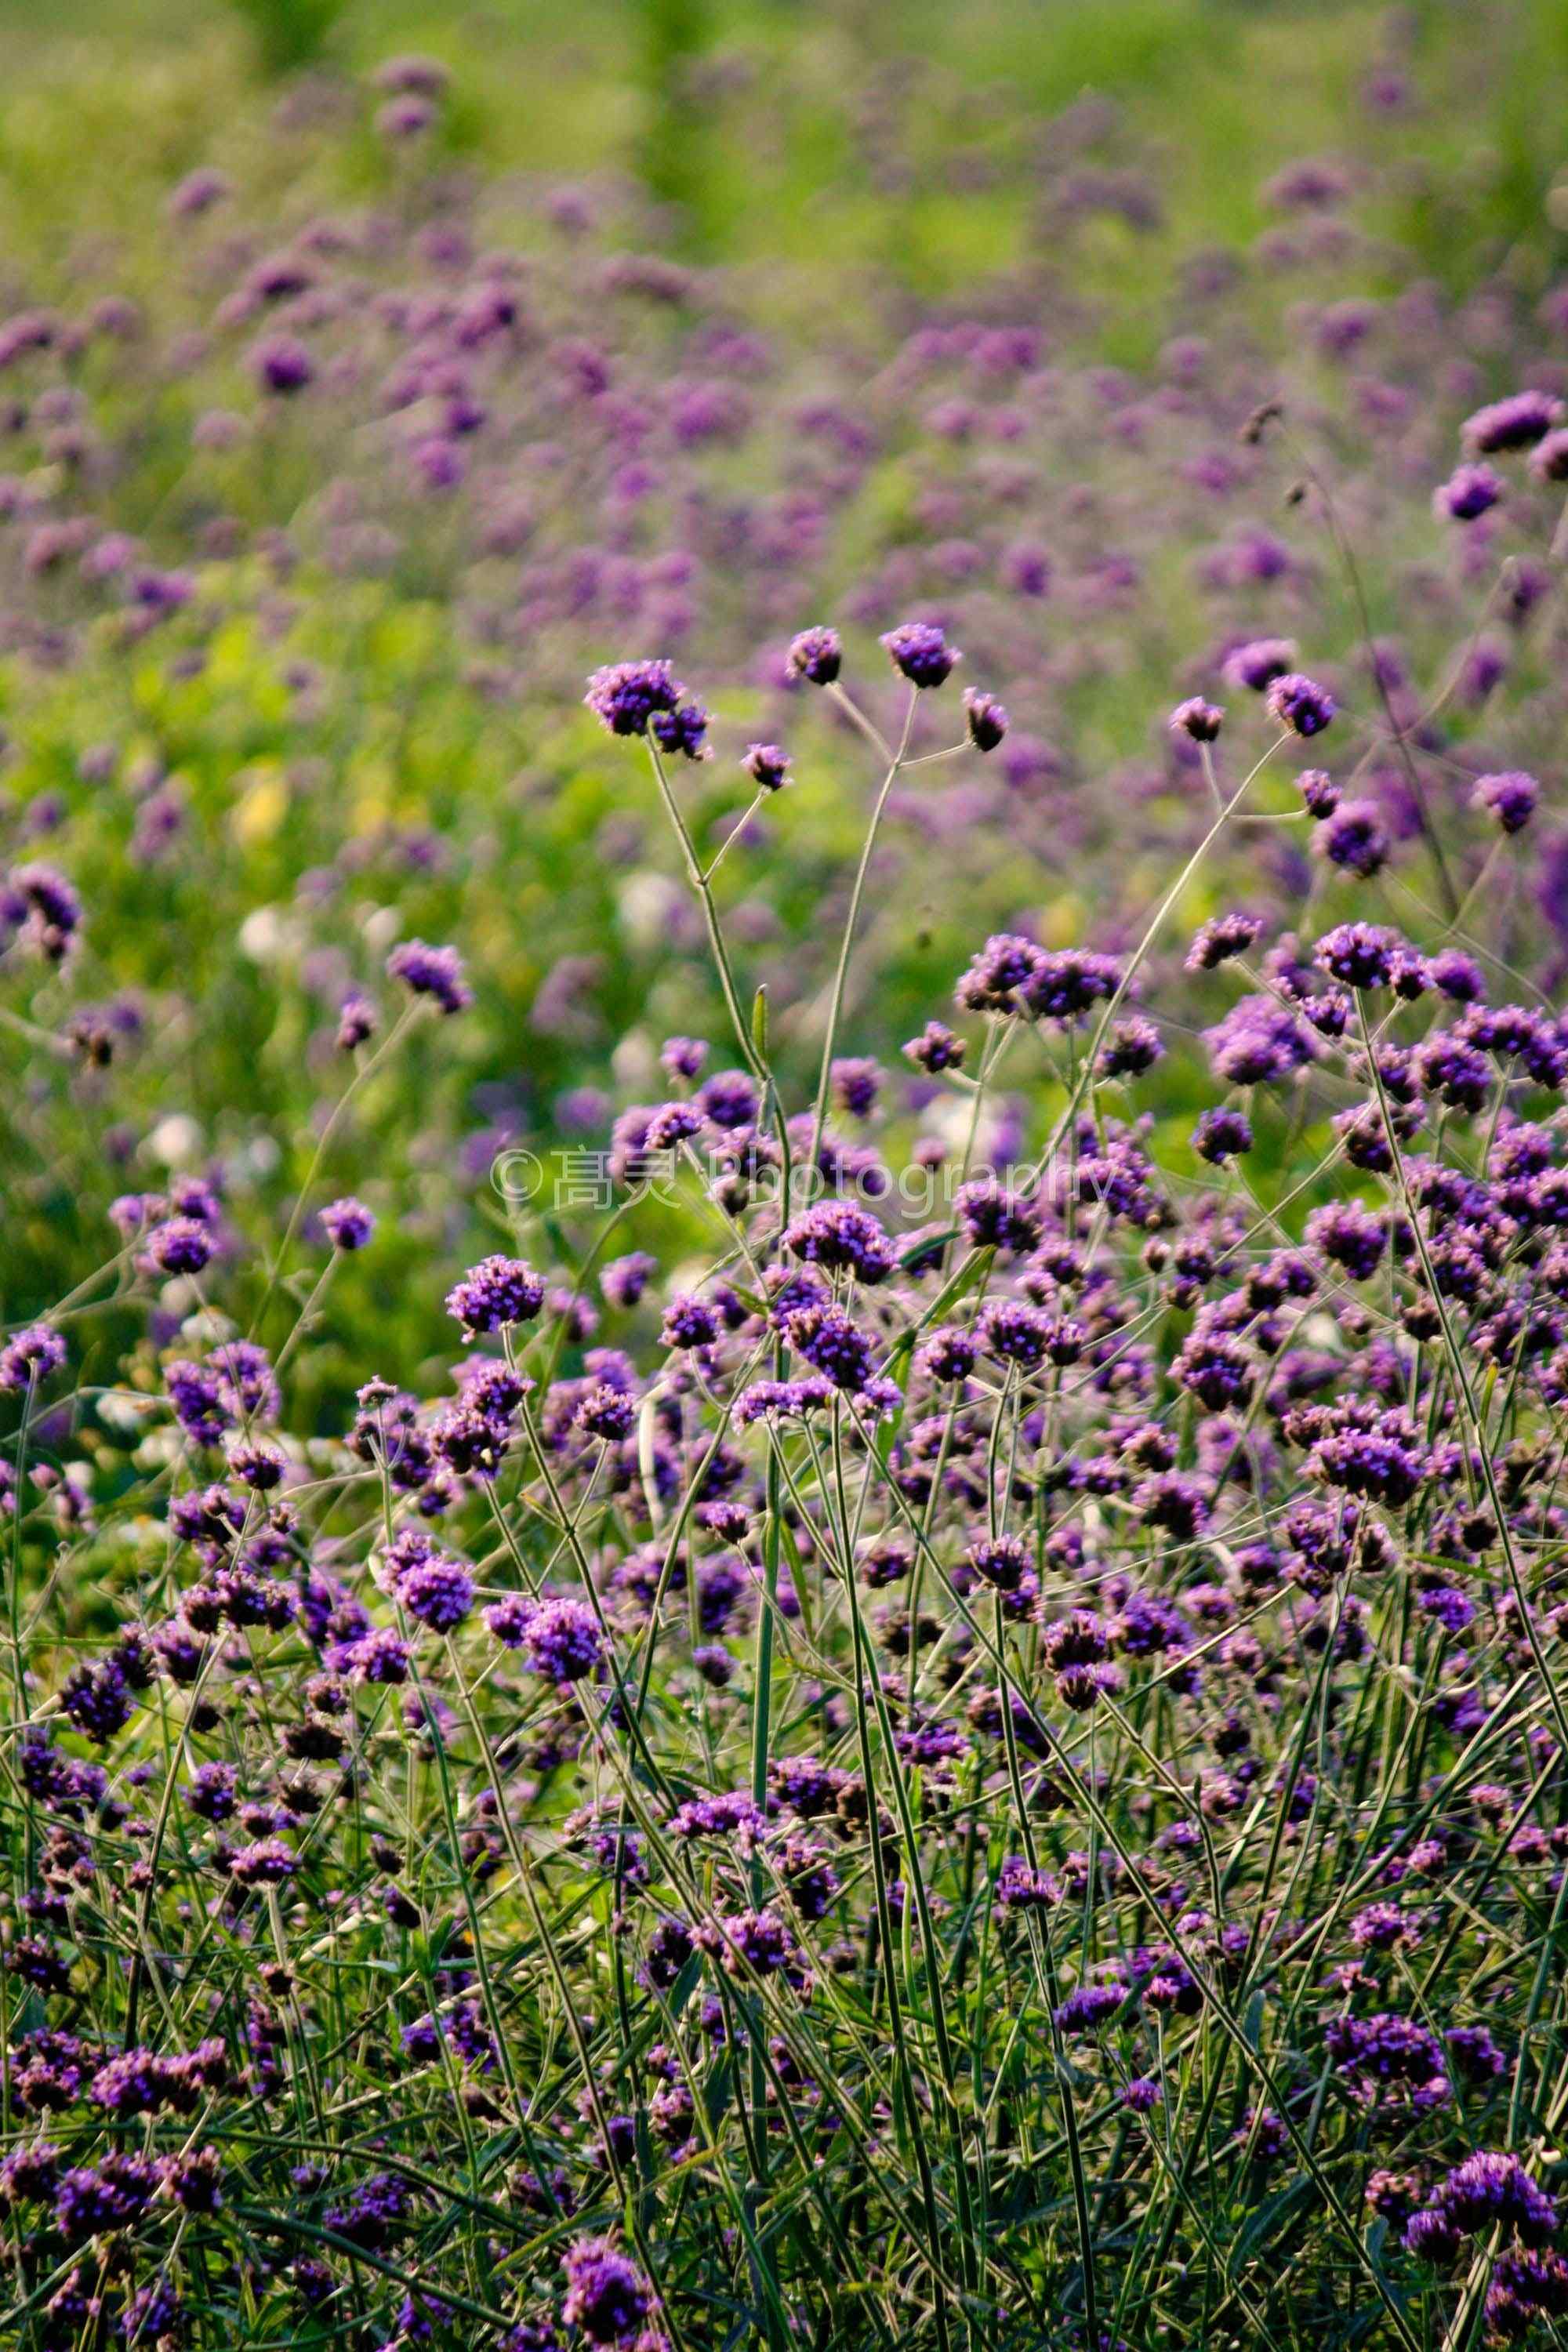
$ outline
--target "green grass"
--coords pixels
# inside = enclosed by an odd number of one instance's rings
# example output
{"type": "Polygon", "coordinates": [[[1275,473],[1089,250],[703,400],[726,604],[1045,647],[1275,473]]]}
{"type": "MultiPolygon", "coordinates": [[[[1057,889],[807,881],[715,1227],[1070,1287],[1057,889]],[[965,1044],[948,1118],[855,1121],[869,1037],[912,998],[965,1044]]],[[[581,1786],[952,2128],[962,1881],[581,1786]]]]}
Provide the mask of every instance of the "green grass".
{"type": "MultiPolygon", "coordinates": [[[[957,19],[932,1],[833,9],[813,0],[585,0],[569,13],[528,4],[433,7],[427,0],[248,0],[245,8],[211,0],[66,0],[43,21],[28,0],[0,0],[8,81],[0,107],[0,185],[23,264],[64,231],[134,230],[136,196],[198,149],[261,156],[270,135],[262,17],[279,4],[282,55],[289,24],[321,23],[321,63],[356,75],[399,48],[428,49],[458,75],[456,139],[489,170],[583,173],[635,164],[677,210],[698,255],[782,269],[891,271],[927,289],[952,288],[1016,260],[1021,218],[1016,195],[953,186],[953,155],[984,156],[994,141],[987,96],[1003,87],[1044,121],[1089,94],[1115,100],[1137,135],[1155,134],[1166,157],[1167,226],[1158,236],[1108,239],[1094,281],[1129,310],[1158,290],[1169,255],[1205,240],[1241,242],[1258,227],[1257,184],[1284,155],[1340,144],[1384,12],[1370,5],[1243,6],[1220,0],[1121,0],[1108,9],[979,0],[957,19]],[[855,123],[891,101],[913,121],[926,173],[892,203],[855,162],[855,123]],[[752,99],[715,105],[706,93],[715,72],[751,78],[752,99]],[[69,202],[61,203],[60,158],[69,152],[69,202]]],[[[1568,15],[1547,0],[1507,0],[1489,11],[1482,90],[1427,117],[1400,230],[1417,236],[1440,271],[1454,256],[1456,214],[1500,242],[1536,236],[1558,155],[1555,130],[1568,99],[1568,15]]],[[[1423,71],[1465,92],[1474,17],[1431,0],[1415,13],[1415,53],[1423,71]]]]}

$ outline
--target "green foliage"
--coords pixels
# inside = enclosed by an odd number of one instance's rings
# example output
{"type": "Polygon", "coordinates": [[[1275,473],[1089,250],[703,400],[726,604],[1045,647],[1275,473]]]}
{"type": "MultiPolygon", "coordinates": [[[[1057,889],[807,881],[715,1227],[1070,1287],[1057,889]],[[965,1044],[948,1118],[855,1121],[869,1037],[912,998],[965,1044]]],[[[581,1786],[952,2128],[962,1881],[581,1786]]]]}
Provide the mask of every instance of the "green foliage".
{"type": "Polygon", "coordinates": [[[270,77],[279,77],[315,64],[325,54],[332,31],[343,14],[348,0],[227,0],[248,25],[262,70],[270,77]]]}

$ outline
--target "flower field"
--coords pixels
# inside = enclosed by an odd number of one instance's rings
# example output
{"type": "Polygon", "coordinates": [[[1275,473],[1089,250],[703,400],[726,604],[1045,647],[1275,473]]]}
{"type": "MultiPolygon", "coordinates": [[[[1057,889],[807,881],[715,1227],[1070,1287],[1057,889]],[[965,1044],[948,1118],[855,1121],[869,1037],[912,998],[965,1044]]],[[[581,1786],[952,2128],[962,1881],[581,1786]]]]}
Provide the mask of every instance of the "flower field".
{"type": "Polygon", "coordinates": [[[0,2343],[34,2347],[900,2352],[1476,2352],[1568,2329],[1568,44],[1547,7],[1500,8],[1493,39],[1446,8],[1022,13],[589,2],[578,24],[261,0],[234,15],[168,0],[42,26],[5,1],[15,69],[0,102],[0,2343]]]}

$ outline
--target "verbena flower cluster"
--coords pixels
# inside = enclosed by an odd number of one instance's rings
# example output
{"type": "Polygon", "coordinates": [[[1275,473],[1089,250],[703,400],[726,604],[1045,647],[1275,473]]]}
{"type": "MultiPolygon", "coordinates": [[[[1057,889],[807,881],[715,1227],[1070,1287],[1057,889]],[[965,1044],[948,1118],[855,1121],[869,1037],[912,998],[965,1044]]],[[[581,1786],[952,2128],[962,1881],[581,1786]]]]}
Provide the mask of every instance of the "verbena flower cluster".
{"type": "MultiPolygon", "coordinates": [[[[728,2344],[963,2347],[1547,2344],[1565,2316],[1563,1955],[1568,1895],[1568,1055],[1562,731],[1563,296],[1520,321],[1500,285],[1458,319],[1412,270],[1394,295],[1307,305],[1302,397],[1262,399],[1257,347],[1197,327],[1236,291],[1218,257],[1191,261],[1185,320],[1146,378],[1062,361],[1016,291],[921,321],[808,405],[769,346],[658,253],[602,261],[603,319],[566,332],[550,272],[479,246],[456,190],[411,192],[397,219],[318,219],[266,251],[228,238],[222,179],[197,173],[171,197],[200,296],[246,386],[193,427],[205,459],[317,403],[345,443],[310,553],[212,514],[188,571],[105,520],[113,469],[93,422],[94,373],[155,366],[122,309],[9,318],[0,354],[41,456],[3,496],[27,758],[63,779],[8,808],[0,1011],[18,1054],[15,1269],[0,1353],[6,1906],[0,1926],[0,2207],[6,2338],[44,2347],[283,2344],[696,2352],[728,2344]],[[405,560],[411,503],[458,509],[437,551],[479,659],[461,704],[538,734],[509,807],[446,805],[419,719],[335,713],[354,680],[301,662],[284,682],[344,772],[278,766],[230,684],[254,639],[289,639],[290,580],[325,596],[405,560]],[[539,874],[502,847],[596,792],[597,854],[648,989],[554,929],[539,874]],[[205,875],[265,877],[224,950],[220,1012],[256,1049],[231,1100],[212,1091],[181,930],[205,875]],[[836,530],[890,449],[914,454],[912,512],[830,602],[836,530]],[[159,747],[80,738],[66,696],[126,665],[159,747]],[[486,1184],[497,1152],[572,1139],[561,1194],[486,1184]],[[578,1084],[519,1080],[514,964],[531,959],[527,1021],[578,1084]],[[156,994],[116,990],[130,877],[156,994]],[[1180,640],[1152,571],[1191,558],[1180,640]],[[1048,892],[1009,878],[1022,853],[1054,866],[1048,892]]],[[[1259,275],[1362,265],[1348,176],[1314,160],[1275,183],[1259,275]]],[[[449,100],[439,68],[399,58],[376,90],[381,137],[416,147],[449,100]]],[[[1140,182],[1050,163],[1037,192],[1053,222],[1140,214],[1140,182]]],[[[416,606],[363,601],[352,623],[414,667],[434,657],[416,606]]]]}

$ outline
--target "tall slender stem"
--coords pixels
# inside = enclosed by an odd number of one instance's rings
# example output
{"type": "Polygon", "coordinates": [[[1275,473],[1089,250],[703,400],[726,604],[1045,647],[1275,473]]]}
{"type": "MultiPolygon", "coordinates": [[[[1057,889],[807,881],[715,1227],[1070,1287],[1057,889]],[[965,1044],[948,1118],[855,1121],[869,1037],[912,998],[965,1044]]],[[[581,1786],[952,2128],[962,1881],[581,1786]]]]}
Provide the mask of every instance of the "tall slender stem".
{"type": "Polygon", "coordinates": [[[912,730],[919,691],[911,687],[900,743],[890,761],[875,800],[858,862],[835,974],[814,1111],[811,1145],[805,1164],[808,1170],[816,1168],[825,1126],[833,1060],[843,1004],[847,976],[868,870],[888,796],[904,761],[912,730]]]}

